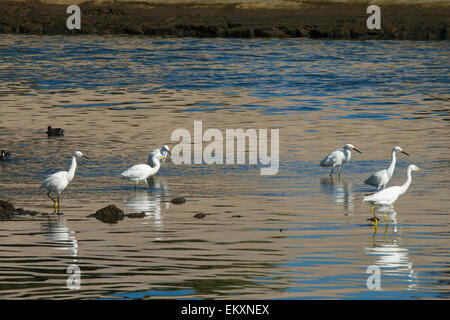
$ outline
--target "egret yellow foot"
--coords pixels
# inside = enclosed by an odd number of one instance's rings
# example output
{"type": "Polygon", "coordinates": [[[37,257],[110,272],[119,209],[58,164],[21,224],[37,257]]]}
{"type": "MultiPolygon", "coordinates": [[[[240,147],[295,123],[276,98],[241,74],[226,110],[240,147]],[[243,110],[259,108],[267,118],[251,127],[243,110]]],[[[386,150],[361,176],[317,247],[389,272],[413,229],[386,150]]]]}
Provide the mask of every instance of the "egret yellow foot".
{"type": "Polygon", "coordinates": [[[367,220],[371,222],[372,225],[374,225],[374,233],[378,232],[377,231],[377,227],[379,219],[375,216],[374,217],[367,219],[367,220]]]}
{"type": "Polygon", "coordinates": [[[372,223],[370,224],[376,225],[378,224],[379,218],[378,219],[375,215],[374,217],[368,219],[366,219],[372,223]]]}
{"type": "Polygon", "coordinates": [[[387,232],[388,227],[388,223],[386,215],[386,211],[384,214],[385,227],[384,234],[388,233],[387,232]]]}

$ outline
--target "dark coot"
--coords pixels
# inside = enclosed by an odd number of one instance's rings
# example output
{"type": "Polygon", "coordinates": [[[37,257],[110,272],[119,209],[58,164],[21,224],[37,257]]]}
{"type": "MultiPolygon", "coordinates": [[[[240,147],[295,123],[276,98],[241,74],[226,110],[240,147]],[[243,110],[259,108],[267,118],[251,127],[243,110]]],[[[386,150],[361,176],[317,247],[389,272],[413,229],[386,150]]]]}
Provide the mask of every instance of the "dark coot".
{"type": "Polygon", "coordinates": [[[47,135],[50,136],[64,136],[64,129],[58,128],[53,128],[50,126],[48,126],[47,135]]]}
{"type": "Polygon", "coordinates": [[[10,152],[3,150],[1,150],[0,155],[0,161],[6,161],[11,154],[10,152]]]}

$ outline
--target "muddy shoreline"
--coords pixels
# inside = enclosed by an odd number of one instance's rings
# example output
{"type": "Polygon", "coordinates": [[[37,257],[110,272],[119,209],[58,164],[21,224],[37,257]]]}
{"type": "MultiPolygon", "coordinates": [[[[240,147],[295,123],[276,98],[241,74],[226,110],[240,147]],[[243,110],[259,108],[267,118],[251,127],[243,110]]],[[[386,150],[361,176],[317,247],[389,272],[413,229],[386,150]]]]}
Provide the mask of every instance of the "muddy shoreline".
{"type": "Polygon", "coordinates": [[[366,14],[367,4],[361,4],[308,2],[303,6],[294,8],[254,7],[248,8],[235,4],[226,4],[214,3],[202,5],[189,3],[171,4],[160,4],[111,2],[99,3],[81,3],[81,30],[67,30],[66,19],[70,16],[66,12],[67,5],[41,3],[37,1],[14,2],[0,0],[0,33],[31,34],[129,34],[157,36],[192,37],[216,37],[261,38],[271,37],[286,38],[372,39],[421,40],[449,40],[449,24],[450,20],[449,7],[442,4],[403,4],[381,5],[381,30],[368,30],[366,24],[368,14],[366,14]]]}

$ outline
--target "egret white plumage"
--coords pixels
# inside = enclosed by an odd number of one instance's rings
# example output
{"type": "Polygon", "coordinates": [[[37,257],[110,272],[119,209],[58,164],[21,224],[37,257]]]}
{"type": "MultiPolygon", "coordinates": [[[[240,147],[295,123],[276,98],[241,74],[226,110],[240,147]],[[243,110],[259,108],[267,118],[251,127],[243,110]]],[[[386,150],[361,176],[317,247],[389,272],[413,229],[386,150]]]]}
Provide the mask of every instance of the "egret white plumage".
{"type": "Polygon", "coordinates": [[[160,159],[164,158],[159,149],[157,149],[153,152],[151,162],[154,165],[143,164],[139,164],[135,165],[124,171],[120,175],[121,177],[126,178],[136,183],[135,190],[137,185],[141,181],[145,181],[148,188],[147,178],[156,174],[160,167],[160,159]]]}
{"type": "Polygon", "coordinates": [[[76,151],[72,157],[72,162],[70,167],[68,171],[60,171],[50,175],[45,179],[41,186],[46,188],[50,191],[46,194],[54,203],[54,210],[59,212],[59,200],[60,194],[69,184],[73,180],[75,173],[77,165],[76,159],[77,157],[81,158],[90,159],[80,151],[76,151]],[[57,198],[56,200],[49,194],[52,192],[56,193],[57,198]]]}
{"type": "Polygon", "coordinates": [[[359,153],[363,153],[357,149],[351,144],[347,144],[341,149],[335,150],[335,151],[331,153],[320,162],[321,167],[331,167],[330,176],[332,176],[334,168],[338,166],[338,174],[340,177],[340,167],[351,159],[351,150],[354,150],[359,153]]]}
{"type": "Polygon", "coordinates": [[[163,145],[160,149],[154,149],[149,155],[147,163],[148,164],[153,167],[157,164],[153,162],[153,158],[154,154],[158,152],[163,156],[162,161],[163,163],[169,154],[171,154],[167,145],[163,145]]]}
{"type": "Polygon", "coordinates": [[[412,164],[407,167],[407,180],[403,185],[399,186],[393,186],[382,190],[370,195],[368,195],[363,198],[363,202],[368,202],[372,204],[371,211],[377,206],[389,206],[393,204],[397,200],[399,196],[403,195],[409,187],[412,181],[411,172],[419,170],[418,166],[412,164]]]}
{"type": "Polygon", "coordinates": [[[410,155],[404,151],[403,150],[400,146],[395,146],[392,150],[392,158],[390,166],[386,169],[380,170],[375,173],[365,180],[365,184],[371,185],[377,187],[377,191],[379,191],[381,187],[384,189],[391,178],[394,172],[395,167],[396,163],[396,152],[400,152],[408,156],[410,155]]]}

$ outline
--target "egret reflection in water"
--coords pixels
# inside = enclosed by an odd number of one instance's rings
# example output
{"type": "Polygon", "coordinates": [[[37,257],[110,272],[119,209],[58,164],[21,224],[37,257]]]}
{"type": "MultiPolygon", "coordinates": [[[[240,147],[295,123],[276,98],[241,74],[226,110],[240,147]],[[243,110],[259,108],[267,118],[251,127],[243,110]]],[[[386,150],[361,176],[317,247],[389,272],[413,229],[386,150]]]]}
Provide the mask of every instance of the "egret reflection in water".
{"type": "Polygon", "coordinates": [[[129,212],[138,212],[136,213],[144,212],[147,218],[153,218],[155,227],[159,230],[162,228],[161,208],[169,209],[168,195],[169,191],[168,187],[157,177],[153,177],[147,180],[151,191],[145,190],[139,190],[135,192],[131,192],[128,197],[123,201],[129,212]]]}
{"type": "Polygon", "coordinates": [[[392,225],[393,232],[395,233],[398,231],[398,227],[397,212],[395,211],[393,206],[389,206],[382,206],[374,208],[374,212],[378,212],[380,214],[379,215],[383,216],[383,221],[388,225],[392,225]]]}
{"type": "Polygon", "coordinates": [[[55,249],[62,250],[66,250],[71,251],[71,256],[76,258],[78,254],[78,243],[76,237],[74,236],[75,232],[70,230],[66,225],[62,218],[59,216],[55,218],[49,216],[48,219],[41,222],[41,228],[45,234],[45,237],[49,240],[57,244],[59,246],[55,249]]]}
{"type": "Polygon", "coordinates": [[[409,249],[400,247],[400,246],[395,238],[392,242],[388,241],[382,241],[385,243],[378,243],[374,240],[372,247],[364,247],[363,250],[366,255],[379,257],[375,263],[376,266],[380,267],[382,275],[393,276],[399,276],[408,278],[408,290],[415,288],[417,284],[415,279],[417,279],[417,275],[413,267],[413,263],[409,259],[409,249]]]}
{"type": "Polygon", "coordinates": [[[343,204],[345,209],[349,211],[354,211],[354,197],[352,189],[352,184],[347,182],[340,177],[330,176],[321,178],[320,183],[320,187],[321,193],[326,194],[332,195],[334,203],[339,203],[343,204]]]}

